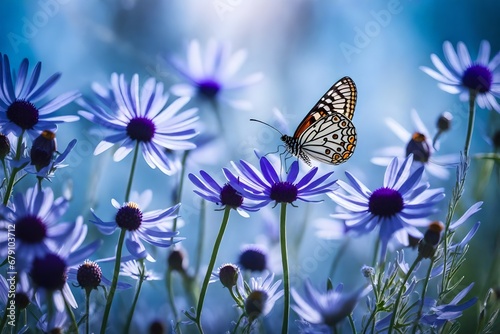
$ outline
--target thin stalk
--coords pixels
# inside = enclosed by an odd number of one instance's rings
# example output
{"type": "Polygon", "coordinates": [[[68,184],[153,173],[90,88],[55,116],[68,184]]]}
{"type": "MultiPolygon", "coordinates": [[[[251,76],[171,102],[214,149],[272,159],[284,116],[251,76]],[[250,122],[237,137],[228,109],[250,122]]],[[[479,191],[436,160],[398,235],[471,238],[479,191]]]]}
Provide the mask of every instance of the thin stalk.
{"type": "Polygon", "coordinates": [[[475,100],[477,92],[471,90],[469,94],[469,115],[467,132],[464,147],[464,157],[465,161],[458,167],[457,179],[448,208],[443,239],[444,244],[443,251],[443,273],[441,281],[441,291],[446,291],[447,287],[447,281],[446,283],[447,273],[446,273],[448,266],[448,241],[449,227],[454,214],[454,212],[463,193],[469,161],[469,151],[475,119],[475,100]]]}
{"type": "MultiPolygon", "coordinates": [[[[121,261],[121,256],[123,248],[123,245],[126,233],[126,229],[121,229],[121,230],[117,246],[114,269],[113,277],[108,296],[101,326],[100,333],[105,334],[110,311],[115,292],[116,292],[121,261]]],[[[134,173],[135,171],[139,149],[139,142],[137,141],[135,146],[131,169],[127,186],[125,194],[125,202],[128,202],[130,195],[134,173]]]]}
{"type": "Polygon", "coordinates": [[[197,257],[196,255],[196,260],[194,272],[194,277],[198,277],[198,274],[201,266],[201,262],[204,242],[205,226],[205,219],[206,203],[203,199],[201,202],[200,209],[199,231],[198,232],[198,241],[196,251],[197,257]]]}
{"type": "Polygon", "coordinates": [[[469,115],[467,131],[465,143],[464,148],[464,155],[468,161],[469,158],[469,152],[471,141],[473,131],[475,116],[475,100],[477,95],[477,91],[471,90],[469,92],[469,115]]]}
{"type": "Polygon", "coordinates": [[[286,202],[281,202],[280,221],[280,238],[281,252],[283,272],[284,296],[284,309],[282,327],[282,334],[288,333],[288,326],[290,303],[290,291],[289,270],[287,250],[286,235],[286,202]]]}
{"type": "MultiPolygon", "coordinates": [[[[180,177],[178,186],[174,201],[174,205],[180,202],[184,183],[184,177],[186,169],[185,166],[189,151],[184,151],[183,156],[181,162],[181,167],[182,165],[179,178],[180,177]]],[[[176,216],[173,221],[173,226],[172,230],[174,233],[177,229],[177,226],[178,216],[176,216]]]]}
{"type": "Polygon", "coordinates": [[[238,333],[237,332],[237,330],[245,314],[243,313],[242,313],[239,318],[236,324],[235,325],[234,330],[231,332],[234,334],[238,333]]]}
{"type": "Polygon", "coordinates": [[[178,317],[178,313],[175,304],[174,296],[173,292],[172,275],[172,270],[169,268],[167,268],[166,279],[167,292],[168,296],[169,303],[173,313],[174,319],[177,323],[178,317]]]}
{"type": "MultiPolygon", "coordinates": [[[[9,199],[12,194],[15,182],[15,178],[17,173],[20,169],[16,168],[13,168],[10,176],[4,196],[3,201],[5,207],[8,203],[9,199]]],[[[16,154],[14,159],[15,161],[19,161],[21,157],[22,151],[22,144],[24,132],[24,129],[19,137],[16,148],[16,154]]]]}
{"type": "Polygon", "coordinates": [[[421,300],[417,314],[417,316],[412,330],[412,334],[415,334],[417,330],[418,326],[418,321],[419,321],[421,317],[424,304],[424,301],[427,290],[428,284],[434,263],[434,258],[432,258],[424,281],[423,287],[422,289],[421,300]]]}
{"type": "Polygon", "coordinates": [[[143,283],[145,279],[145,274],[146,270],[144,262],[144,259],[140,259],[142,260],[139,260],[139,265],[141,266],[140,271],[140,275],[137,284],[137,286],[135,294],[132,305],[128,314],[127,320],[125,328],[124,333],[129,333],[130,331],[130,327],[133,316],[143,283]]]}
{"type": "Polygon", "coordinates": [[[349,314],[348,318],[352,333],[355,334],[357,333],[355,326],[353,316],[352,318],[352,314],[349,314]]]}
{"type": "Polygon", "coordinates": [[[125,202],[128,202],[129,200],[132,184],[133,179],[136,166],[137,159],[139,150],[139,141],[137,141],[135,146],[133,158],[132,162],[131,169],[127,186],[125,194],[125,202]]]}
{"type": "Polygon", "coordinates": [[[112,303],[116,289],[117,285],[120,268],[122,250],[123,248],[123,244],[125,237],[126,233],[126,229],[121,229],[116,252],[114,271],[112,282],[109,292],[102,321],[100,332],[102,334],[106,334],[106,328],[109,315],[112,303]]]}
{"type": "Polygon", "coordinates": [[[219,249],[229,218],[231,207],[226,207],[224,211],[224,215],[222,221],[212,252],[211,258],[205,275],[201,290],[199,299],[197,305],[195,322],[200,333],[203,333],[201,322],[201,314],[205,297],[207,290],[210,278],[214,267],[219,249]]]}
{"type": "Polygon", "coordinates": [[[377,260],[378,253],[380,248],[380,240],[378,237],[375,244],[375,247],[373,255],[372,263],[372,267],[376,268],[377,260]]]}
{"type": "Polygon", "coordinates": [[[420,255],[415,259],[415,260],[409,270],[405,277],[401,287],[399,290],[395,303],[390,323],[388,330],[388,334],[391,334],[394,328],[396,317],[397,319],[398,308],[401,301],[401,298],[404,291],[404,287],[413,271],[421,260],[422,259],[420,255]]]}
{"type": "Polygon", "coordinates": [[[341,245],[332,262],[331,267],[329,273],[329,277],[331,278],[333,277],[337,267],[343,254],[344,254],[346,250],[350,240],[351,239],[347,238],[345,239],[344,239],[341,245]]]}
{"type": "Polygon", "coordinates": [[[71,307],[64,296],[63,294],[63,298],[66,310],[71,320],[71,326],[69,332],[70,333],[72,333],[71,328],[74,329],[74,333],[78,333],[78,324],[75,317],[74,313],[71,309],[71,307]]]}
{"type": "Polygon", "coordinates": [[[88,334],[90,333],[90,318],[89,320],[90,315],[89,310],[90,312],[90,298],[91,290],[89,289],[90,290],[86,290],[85,310],[86,320],[85,329],[85,333],[88,334]]]}

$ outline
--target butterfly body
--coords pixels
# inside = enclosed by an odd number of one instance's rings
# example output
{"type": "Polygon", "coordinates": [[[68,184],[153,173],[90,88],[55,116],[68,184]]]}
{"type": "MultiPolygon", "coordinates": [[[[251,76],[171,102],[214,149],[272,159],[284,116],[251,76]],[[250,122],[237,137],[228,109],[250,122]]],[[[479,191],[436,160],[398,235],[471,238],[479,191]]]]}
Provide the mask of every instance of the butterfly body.
{"type": "Polygon", "coordinates": [[[311,158],[329,164],[341,164],[351,157],[356,146],[357,141],[356,130],[351,120],[354,114],[354,110],[357,98],[357,93],[356,86],[350,77],[344,77],[334,84],[323,96],[305,117],[297,128],[293,136],[282,135],[281,139],[285,144],[287,151],[301,159],[309,165],[311,165],[311,158]]]}

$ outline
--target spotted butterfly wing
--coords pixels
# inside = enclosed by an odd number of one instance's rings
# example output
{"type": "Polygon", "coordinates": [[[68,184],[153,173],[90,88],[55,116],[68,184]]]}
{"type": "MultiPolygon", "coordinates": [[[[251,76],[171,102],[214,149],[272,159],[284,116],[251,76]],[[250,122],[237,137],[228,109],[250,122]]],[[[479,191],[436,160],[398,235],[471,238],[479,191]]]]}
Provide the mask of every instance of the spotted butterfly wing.
{"type": "Polygon", "coordinates": [[[355,128],[351,120],[353,116],[357,98],[357,92],[356,87],[352,79],[348,77],[344,77],[335,83],[322,97],[311,110],[302,121],[297,128],[293,136],[283,135],[281,139],[285,142],[286,147],[289,152],[297,156],[310,165],[310,158],[329,164],[339,164],[345,162],[353,153],[357,142],[355,128]]]}

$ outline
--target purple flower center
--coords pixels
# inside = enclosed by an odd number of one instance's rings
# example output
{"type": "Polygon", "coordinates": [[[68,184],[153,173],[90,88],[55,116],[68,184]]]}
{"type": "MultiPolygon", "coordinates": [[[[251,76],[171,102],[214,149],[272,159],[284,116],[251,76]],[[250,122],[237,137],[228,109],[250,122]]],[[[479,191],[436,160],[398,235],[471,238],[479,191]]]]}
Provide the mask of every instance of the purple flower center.
{"type": "Polygon", "coordinates": [[[415,132],[412,136],[411,140],[408,143],[406,147],[406,153],[407,157],[412,152],[414,156],[414,161],[417,161],[425,163],[428,162],[430,155],[430,149],[427,143],[425,135],[418,132],[415,132]]]}
{"type": "Polygon", "coordinates": [[[263,250],[256,248],[250,248],[243,251],[240,255],[239,259],[239,263],[242,268],[252,271],[258,271],[260,272],[265,270],[267,266],[267,258],[265,253],[263,250]]]}
{"type": "Polygon", "coordinates": [[[393,189],[383,187],[378,189],[373,192],[369,199],[369,210],[372,214],[383,217],[391,217],[396,214],[402,211],[404,204],[403,198],[399,192],[393,189]]]}
{"type": "Polygon", "coordinates": [[[292,203],[296,200],[298,195],[298,191],[297,187],[293,184],[289,182],[278,182],[273,184],[271,188],[270,194],[270,198],[280,203],[284,202],[288,203],[292,203]]]}
{"type": "Polygon", "coordinates": [[[15,297],[15,306],[22,310],[26,308],[30,303],[31,302],[29,297],[26,293],[22,292],[16,292],[15,297]]]}
{"type": "Polygon", "coordinates": [[[466,69],[462,77],[462,85],[472,90],[474,90],[480,93],[484,93],[489,92],[493,81],[493,76],[491,72],[488,67],[481,65],[477,64],[473,65],[466,69]]]}
{"type": "Polygon", "coordinates": [[[124,206],[119,209],[116,215],[115,220],[118,226],[122,228],[126,229],[130,231],[134,231],[138,229],[142,222],[143,215],[137,204],[132,202],[129,202],[124,206]]]}
{"type": "Polygon", "coordinates": [[[242,205],[243,201],[243,197],[239,194],[237,192],[231,185],[227,184],[225,184],[222,189],[220,195],[221,204],[227,206],[234,208],[240,207],[242,205]]]}
{"type": "Polygon", "coordinates": [[[43,221],[39,217],[31,215],[27,215],[20,218],[16,220],[15,224],[16,228],[16,237],[21,241],[30,244],[36,244],[42,242],[46,238],[47,234],[47,228],[43,221]]]}
{"type": "Polygon", "coordinates": [[[206,80],[202,80],[197,83],[198,88],[198,92],[202,95],[210,99],[214,98],[217,95],[221,88],[220,84],[214,80],[210,79],[204,79],[206,80]]]}
{"type": "Polygon", "coordinates": [[[92,261],[87,260],[77,269],[77,279],[79,286],[87,290],[97,289],[101,282],[102,278],[102,272],[98,264],[92,261]]]}
{"type": "Polygon", "coordinates": [[[134,140],[146,142],[150,142],[154,136],[156,129],[156,127],[153,121],[145,117],[138,117],[131,119],[126,128],[127,135],[134,140]]]}
{"type": "Polygon", "coordinates": [[[35,258],[32,265],[30,275],[35,284],[39,287],[52,291],[61,290],[64,286],[67,280],[67,266],[65,261],[56,254],[47,254],[42,258],[35,258]]]}
{"type": "Polygon", "coordinates": [[[39,111],[31,102],[23,100],[16,100],[7,108],[6,115],[9,120],[17,125],[24,130],[32,129],[39,121],[39,111]]]}

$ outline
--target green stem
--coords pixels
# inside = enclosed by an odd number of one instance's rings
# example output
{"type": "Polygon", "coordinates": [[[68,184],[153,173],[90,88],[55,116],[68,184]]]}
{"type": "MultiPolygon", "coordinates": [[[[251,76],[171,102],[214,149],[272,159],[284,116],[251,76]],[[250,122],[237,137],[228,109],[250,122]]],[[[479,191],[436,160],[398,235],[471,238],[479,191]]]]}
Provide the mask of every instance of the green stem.
{"type": "Polygon", "coordinates": [[[112,282],[109,292],[102,321],[100,332],[102,334],[106,334],[106,328],[109,315],[112,303],[117,286],[118,278],[120,269],[122,249],[123,249],[123,245],[126,233],[126,229],[121,229],[116,252],[114,271],[112,282]]]}
{"type": "Polygon", "coordinates": [[[201,322],[201,314],[205,297],[207,290],[210,278],[214,267],[220,245],[227,225],[231,208],[227,206],[224,211],[224,215],[222,221],[212,252],[211,258],[205,275],[201,290],[199,299],[197,305],[195,322],[200,333],[203,333],[201,322]]]}
{"type": "Polygon", "coordinates": [[[125,194],[125,202],[128,202],[129,200],[132,184],[133,179],[136,166],[137,159],[139,150],[139,142],[137,141],[135,146],[133,158],[132,162],[131,169],[127,186],[125,194]]]}
{"type": "Polygon", "coordinates": [[[178,313],[175,304],[173,291],[172,276],[172,270],[169,268],[167,268],[166,279],[166,283],[169,303],[172,310],[174,317],[174,319],[177,323],[178,317],[178,313]]]}
{"type": "Polygon", "coordinates": [[[427,290],[428,284],[434,263],[434,258],[432,258],[425,278],[422,290],[422,293],[420,298],[421,300],[417,314],[416,320],[412,330],[412,334],[415,334],[421,317],[424,304],[424,301],[427,290]]]}
{"type": "Polygon", "coordinates": [[[238,333],[237,332],[237,330],[241,322],[244,317],[245,313],[242,313],[239,318],[235,325],[234,330],[231,332],[234,334],[238,333]]]}
{"type": "MultiPolygon", "coordinates": [[[[180,177],[178,186],[174,203],[175,204],[179,203],[181,200],[182,191],[184,183],[184,177],[186,169],[185,166],[189,151],[184,151],[183,156],[181,162],[181,167],[182,165],[179,178],[180,177]]],[[[177,226],[178,216],[174,218],[172,231],[174,232],[177,230],[177,226]]]]}
{"type": "Polygon", "coordinates": [[[197,257],[196,255],[196,260],[194,272],[194,277],[198,277],[199,271],[201,266],[201,262],[204,242],[205,226],[205,218],[206,204],[205,200],[202,200],[200,206],[200,218],[199,222],[198,241],[196,251],[197,257]]]}
{"type": "Polygon", "coordinates": [[[66,299],[63,294],[63,298],[66,310],[71,320],[71,325],[69,332],[70,333],[72,333],[71,327],[73,330],[74,328],[74,333],[79,333],[78,328],[78,324],[75,317],[74,313],[71,309],[71,307],[68,303],[66,299]]]}
{"type": "Polygon", "coordinates": [[[286,234],[286,202],[281,202],[280,221],[280,238],[281,252],[283,272],[284,296],[284,309],[282,327],[282,334],[288,333],[289,310],[290,308],[290,290],[289,271],[287,251],[286,234]]]}
{"type": "Polygon", "coordinates": [[[469,114],[468,125],[465,143],[464,148],[464,155],[467,160],[469,159],[469,149],[470,147],[473,130],[475,115],[475,100],[477,95],[477,91],[471,90],[469,92],[469,114]]]}
{"type": "MultiPolygon", "coordinates": [[[[13,168],[8,182],[5,194],[4,193],[3,204],[6,206],[12,193],[14,187],[16,174],[21,169],[15,168],[13,168]]],[[[16,154],[14,159],[15,161],[19,161],[21,157],[22,153],[22,144],[24,132],[24,129],[19,137],[16,148],[16,154]]]]}
{"type": "Polygon", "coordinates": [[[88,334],[90,333],[90,318],[89,320],[90,314],[90,298],[91,290],[89,289],[90,290],[86,290],[85,310],[86,318],[85,333],[88,334]]]}
{"type": "Polygon", "coordinates": [[[377,258],[380,246],[380,240],[381,239],[377,238],[375,243],[375,247],[373,255],[372,263],[372,267],[376,268],[377,266],[377,258]]]}
{"type": "Polygon", "coordinates": [[[332,263],[328,277],[333,278],[334,274],[339,263],[341,258],[345,252],[349,243],[350,239],[348,237],[344,239],[341,245],[332,262],[332,263]]]}
{"type": "Polygon", "coordinates": [[[354,334],[358,333],[357,332],[355,327],[354,320],[352,316],[352,314],[349,314],[348,318],[351,329],[351,332],[354,334]]]}
{"type": "MultiPolygon", "coordinates": [[[[126,229],[121,229],[121,230],[117,246],[114,269],[113,277],[106,304],[101,326],[100,333],[103,334],[106,332],[106,328],[112,303],[117,286],[120,268],[123,245],[126,233],[126,229]]],[[[125,194],[125,202],[128,202],[130,195],[134,173],[135,171],[139,149],[139,142],[137,141],[135,146],[131,169],[127,186],[125,194]]]]}
{"type": "Polygon", "coordinates": [[[125,328],[124,333],[129,333],[130,331],[130,327],[135,309],[140,293],[145,277],[146,267],[145,269],[144,259],[140,259],[142,260],[139,260],[140,270],[140,275],[137,284],[136,292],[133,301],[132,305],[128,314],[127,320],[125,328]]]}
{"type": "Polygon", "coordinates": [[[410,276],[416,267],[417,265],[421,260],[422,259],[420,255],[415,259],[415,260],[409,270],[405,277],[401,287],[399,290],[395,303],[390,323],[388,331],[388,334],[391,334],[394,328],[396,318],[397,318],[398,309],[401,299],[402,294],[405,290],[404,288],[410,276]]]}

